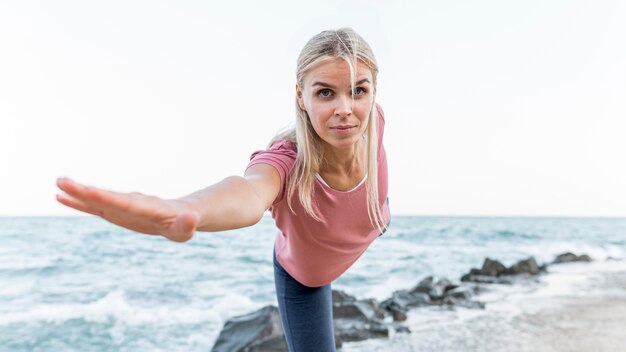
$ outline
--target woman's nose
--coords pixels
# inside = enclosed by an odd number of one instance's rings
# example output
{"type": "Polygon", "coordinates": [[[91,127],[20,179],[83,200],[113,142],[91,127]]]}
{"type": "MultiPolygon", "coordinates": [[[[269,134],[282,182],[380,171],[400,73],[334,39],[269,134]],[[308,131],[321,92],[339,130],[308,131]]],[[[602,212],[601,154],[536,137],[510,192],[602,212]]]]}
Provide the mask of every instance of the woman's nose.
{"type": "Polygon", "coordinates": [[[335,114],[341,117],[345,117],[351,115],[352,111],[353,100],[351,96],[341,94],[337,99],[337,104],[335,110],[335,114]]]}

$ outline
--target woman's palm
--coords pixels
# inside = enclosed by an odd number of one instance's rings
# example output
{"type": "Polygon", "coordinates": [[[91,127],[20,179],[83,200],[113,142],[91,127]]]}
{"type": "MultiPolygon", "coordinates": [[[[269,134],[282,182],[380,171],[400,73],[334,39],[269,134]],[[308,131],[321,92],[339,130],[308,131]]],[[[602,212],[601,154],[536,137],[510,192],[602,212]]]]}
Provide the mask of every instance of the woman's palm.
{"type": "Polygon", "coordinates": [[[57,186],[67,194],[57,194],[57,200],[61,203],[72,208],[101,217],[110,222],[131,230],[147,234],[164,236],[171,240],[179,242],[189,240],[193,235],[200,217],[184,203],[173,200],[165,200],[155,196],[145,195],[137,192],[129,193],[120,193],[97,188],[85,186],[66,178],[57,179],[57,186]]]}

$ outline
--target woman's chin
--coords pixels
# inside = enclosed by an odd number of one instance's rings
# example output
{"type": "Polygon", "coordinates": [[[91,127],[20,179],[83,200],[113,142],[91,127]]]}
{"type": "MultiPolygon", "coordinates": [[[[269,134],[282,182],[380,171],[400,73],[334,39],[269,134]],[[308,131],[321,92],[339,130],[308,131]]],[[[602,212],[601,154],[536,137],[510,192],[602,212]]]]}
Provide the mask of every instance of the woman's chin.
{"type": "Polygon", "coordinates": [[[359,140],[359,139],[356,135],[355,137],[329,140],[324,140],[325,143],[327,147],[330,147],[337,150],[348,149],[352,148],[356,145],[359,140]]]}

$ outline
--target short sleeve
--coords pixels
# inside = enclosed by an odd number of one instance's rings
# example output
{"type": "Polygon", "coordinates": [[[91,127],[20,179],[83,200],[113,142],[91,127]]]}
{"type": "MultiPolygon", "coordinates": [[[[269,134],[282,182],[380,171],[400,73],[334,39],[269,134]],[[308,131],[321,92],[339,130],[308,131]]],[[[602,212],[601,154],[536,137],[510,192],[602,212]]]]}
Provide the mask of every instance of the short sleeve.
{"type": "Polygon", "coordinates": [[[250,167],[257,164],[267,164],[273,166],[278,171],[280,178],[280,190],[277,197],[272,204],[273,205],[283,199],[286,186],[287,178],[295,162],[297,154],[295,143],[288,140],[280,140],[275,142],[269,149],[256,151],[251,155],[249,164],[247,165],[246,170],[250,167]]]}

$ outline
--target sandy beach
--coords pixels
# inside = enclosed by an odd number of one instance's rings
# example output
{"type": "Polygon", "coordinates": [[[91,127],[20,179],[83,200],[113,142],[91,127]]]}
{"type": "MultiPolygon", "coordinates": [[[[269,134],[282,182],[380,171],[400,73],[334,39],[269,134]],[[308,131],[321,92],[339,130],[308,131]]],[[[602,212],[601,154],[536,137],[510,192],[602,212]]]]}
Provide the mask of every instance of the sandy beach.
{"type": "Polygon", "coordinates": [[[527,342],[537,350],[552,351],[626,351],[626,272],[617,272],[603,275],[603,282],[598,282],[599,287],[604,287],[609,294],[604,297],[584,298],[572,297],[564,300],[563,305],[534,314],[528,314],[520,316],[520,327],[528,328],[527,342]],[[618,294],[621,289],[622,295],[618,294]]]}
{"type": "Polygon", "coordinates": [[[396,334],[387,339],[373,340],[344,345],[343,351],[509,351],[583,352],[626,351],[626,263],[621,262],[619,269],[606,272],[597,272],[590,276],[579,272],[577,268],[585,268],[584,263],[561,267],[542,278],[537,288],[530,288],[526,291],[520,290],[511,290],[504,299],[488,302],[486,310],[475,310],[435,308],[421,308],[410,311],[408,321],[412,334],[396,334]]]}

